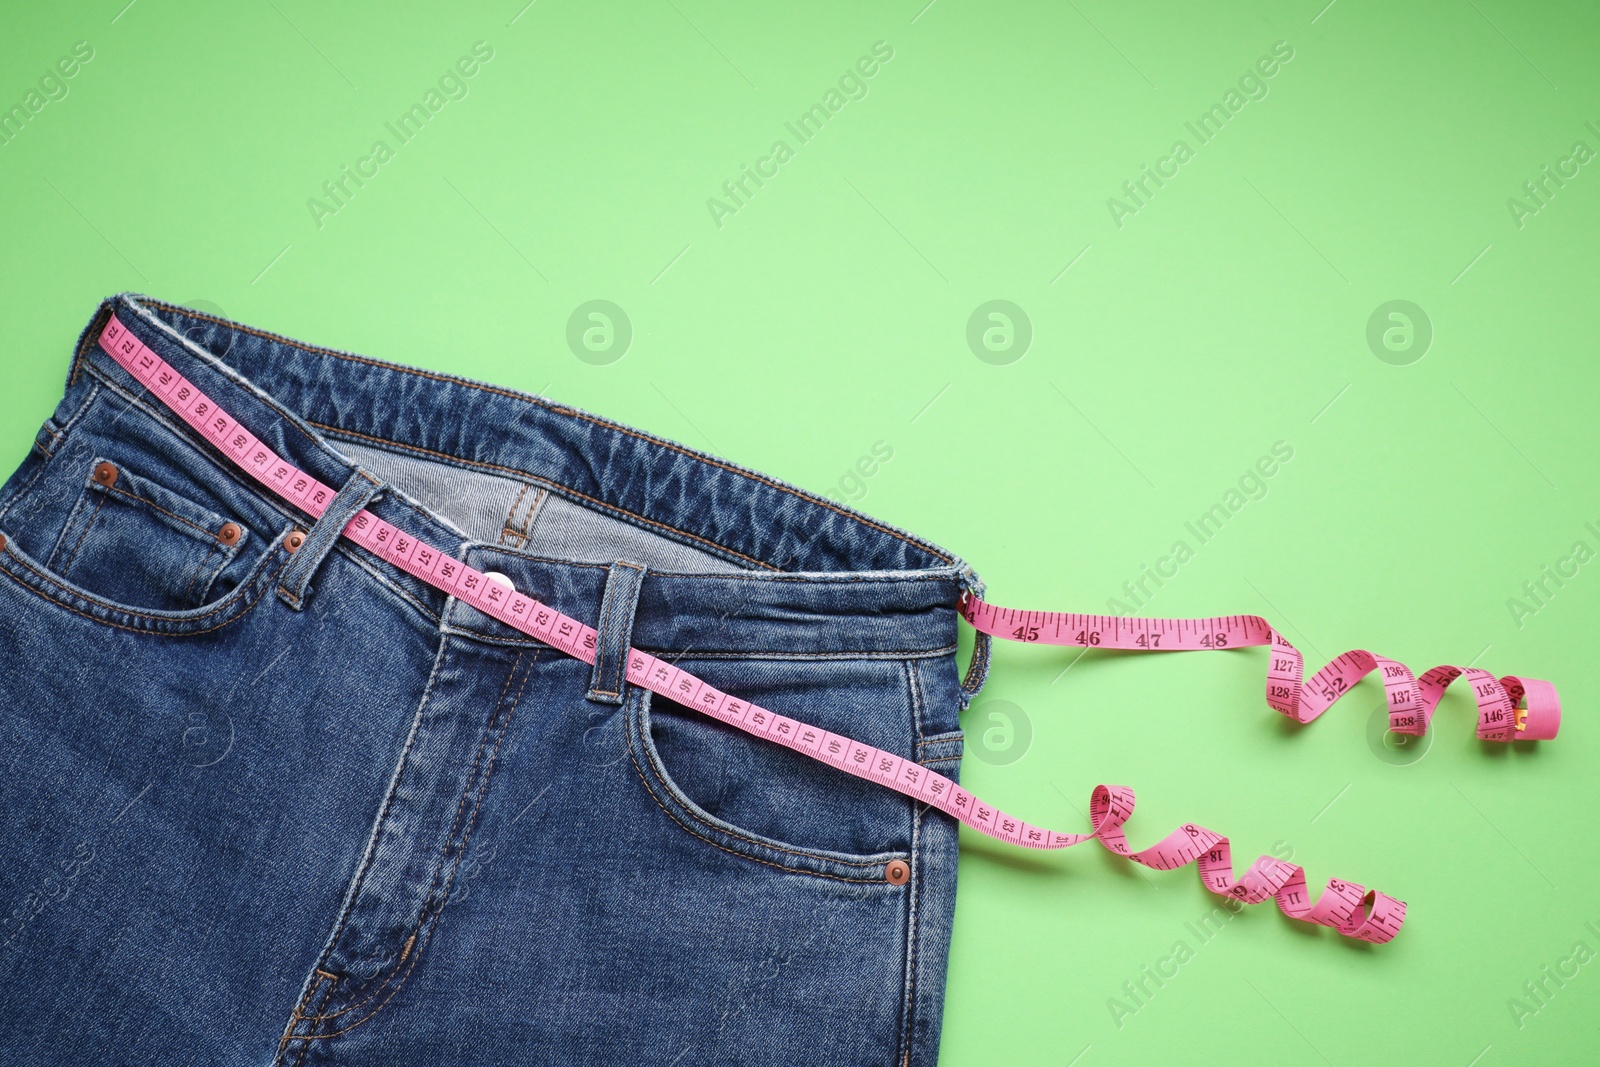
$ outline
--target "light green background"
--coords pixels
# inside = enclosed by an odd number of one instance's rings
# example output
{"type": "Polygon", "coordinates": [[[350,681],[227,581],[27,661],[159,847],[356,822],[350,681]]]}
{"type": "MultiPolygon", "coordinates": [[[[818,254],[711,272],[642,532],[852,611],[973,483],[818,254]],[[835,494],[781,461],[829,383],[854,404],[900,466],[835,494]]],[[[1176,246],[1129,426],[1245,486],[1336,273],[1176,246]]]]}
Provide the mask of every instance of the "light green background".
{"type": "Polygon", "coordinates": [[[1582,142],[1600,152],[1600,14],[1584,4],[1322,2],[982,5],[951,0],[785,7],[679,0],[598,6],[557,1],[346,8],[289,0],[206,6],[111,0],[77,6],[8,4],[0,41],[0,107],[17,103],[81,39],[95,55],[0,151],[0,308],[5,330],[0,452],[18,462],[61,389],[72,341],[101,296],[129,288],[307,339],[538,392],[842,497],[972,560],[1000,604],[1097,612],[1182,538],[1195,550],[1147,613],[1263,613],[1320,663],[1349,647],[1372,648],[1416,666],[1468,662],[1556,681],[1568,712],[1558,741],[1498,748],[1475,741],[1468,694],[1451,692],[1423,759],[1380,759],[1366,732],[1382,696],[1372,680],[1311,728],[1290,728],[1262,704],[1265,651],[1151,658],[1071,650],[1004,646],[968,724],[970,744],[1008,753],[989,699],[1012,701],[1031,722],[1031,748],[1009,765],[967,759],[965,782],[1026,819],[1074,830],[1096,782],[1132,784],[1142,798],[1129,834],[1141,846],[1189,819],[1228,833],[1243,856],[1288,849],[1314,880],[1342,876],[1393,892],[1413,907],[1401,938],[1374,950],[1251,907],[1202,945],[1188,928],[1214,903],[1192,871],[1146,872],[1091,846],[1040,859],[965,833],[942,1063],[1330,1062],[1558,1063],[1600,1056],[1600,961],[1582,967],[1519,1024],[1507,1001],[1600,935],[1592,822],[1599,798],[1592,653],[1600,563],[1589,563],[1519,620],[1507,603],[1582,543],[1600,552],[1595,416],[1600,164],[1588,163],[1519,224],[1507,201],[1582,142]],[[567,349],[567,316],[595,297],[625,308],[635,334],[621,361],[595,367],[567,349]],[[1013,300],[1031,320],[1032,346],[1009,366],[981,362],[966,344],[967,317],[989,299],[1013,300]],[[1393,298],[1420,305],[1435,335],[1420,361],[1392,366],[1367,346],[1367,318],[1393,298]],[[1203,547],[1185,529],[1280,439],[1294,457],[1203,547]],[[808,144],[784,129],[879,40],[894,54],[808,144]],[[481,39],[494,55],[408,144],[385,130],[481,39]],[[1294,55],[1207,145],[1186,129],[1281,40],[1294,55]],[[395,154],[319,228],[306,202],[381,138],[395,154]],[[1183,138],[1195,156],[1118,227],[1106,201],[1183,138]],[[781,138],[795,154],[718,227],[706,201],[781,138]],[[1194,955],[1119,1024],[1107,1003],[1183,940],[1194,955]],[[880,441],[894,457],[859,483],[846,475],[880,441]]]}

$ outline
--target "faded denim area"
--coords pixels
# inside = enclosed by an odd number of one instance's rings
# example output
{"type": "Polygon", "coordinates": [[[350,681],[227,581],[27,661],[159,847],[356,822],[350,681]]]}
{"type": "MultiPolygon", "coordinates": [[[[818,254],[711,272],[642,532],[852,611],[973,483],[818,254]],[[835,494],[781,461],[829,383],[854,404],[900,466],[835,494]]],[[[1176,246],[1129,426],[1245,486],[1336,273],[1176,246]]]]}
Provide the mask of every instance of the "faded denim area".
{"type": "Polygon", "coordinates": [[[126,294],[98,308],[73,353],[63,398],[0,493],[0,1004],[0,1063],[265,1064],[935,1064],[956,880],[956,824],[943,814],[626,684],[619,665],[629,644],[675,662],[726,691],[957,776],[961,748],[955,602],[978,579],[964,562],[918,537],[759,473],[539,397],[303,344],[126,294]],[[283,458],[339,489],[344,516],[357,506],[601,630],[600,656],[592,668],[501,624],[322,529],[238,471],[93,343],[111,313],[283,458]]]}

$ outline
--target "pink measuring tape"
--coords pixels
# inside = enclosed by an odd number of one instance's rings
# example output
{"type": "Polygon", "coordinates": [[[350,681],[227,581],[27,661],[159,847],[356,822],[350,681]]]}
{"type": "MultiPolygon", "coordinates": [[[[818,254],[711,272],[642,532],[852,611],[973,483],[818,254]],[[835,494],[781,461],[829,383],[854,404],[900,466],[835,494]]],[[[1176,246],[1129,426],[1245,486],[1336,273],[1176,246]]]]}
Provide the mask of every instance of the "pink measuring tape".
{"type": "MultiPolygon", "coordinates": [[[[1099,785],[1091,793],[1089,834],[1063,833],[1035,826],[991,807],[949,779],[914,762],[736,698],[652,655],[629,648],[627,680],[720,721],[937,808],[978,832],[1022,847],[1059,850],[1094,838],[1109,850],[1148,867],[1168,870],[1196,862],[1206,889],[1250,904],[1272,898],[1289,917],[1332,927],[1344,935],[1375,943],[1392,940],[1405,919],[1406,903],[1356,883],[1332,879],[1312,902],[1302,867],[1262,855],[1235,881],[1227,837],[1188,823],[1147,849],[1131,851],[1121,828],[1134,811],[1134,792],[1127,787],[1099,785]]],[[[1303,656],[1256,615],[1184,620],[1131,618],[1006,609],[963,594],[958,610],[976,629],[996,637],[1032,643],[1152,651],[1210,650],[1270,644],[1267,703],[1301,724],[1316,718],[1366,674],[1381,667],[1392,731],[1422,735],[1447,685],[1466,674],[1479,707],[1478,737],[1496,741],[1553,739],[1559,726],[1559,699],[1550,682],[1510,676],[1498,679],[1481,669],[1440,666],[1418,677],[1399,662],[1361,650],[1344,653],[1303,682],[1303,656]]],[[[363,510],[349,521],[341,535],[441,591],[586,663],[594,663],[597,630],[497,582],[363,510]]],[[[283,498],[318,519],[335,496],[335,490],[283,460],[111,317],[98,342],[116,361],[235,464],[283,498]]]]}

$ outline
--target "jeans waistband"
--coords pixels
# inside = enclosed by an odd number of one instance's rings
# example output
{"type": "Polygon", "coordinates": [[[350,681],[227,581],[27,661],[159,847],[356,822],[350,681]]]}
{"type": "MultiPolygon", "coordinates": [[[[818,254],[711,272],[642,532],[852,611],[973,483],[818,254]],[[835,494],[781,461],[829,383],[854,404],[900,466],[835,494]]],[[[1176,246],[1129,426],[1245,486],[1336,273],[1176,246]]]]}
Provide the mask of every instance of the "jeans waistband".
{"type": "MultiPolygon", "coordinates": [[[[312,345],[128,292],[102,302],[80,339],[68,389],[87,375],[144,402],[133,410],[158,418],[168,414],[94,341],[112,313],[134,334],[282,457],[337,489],[361,467],[340,448],[373,448],[474,473],[507,477],[720,560],[718,573],[651,570],[641,590],[633,636],[639,648],[662,651],[928,654],[955,645],[955,604],[963,588],[981,592],[981,583],[966,562],[922,538],[767,475],[552,400],[466,379],[312,345]]],[[[604,563],[543,556],[472,538],[425,504],[390,485],[367,508],[381,519],[451,555],[510,577],[519,589],[593,624],[606,574],[604,563]]],[[[443,618],[445,595],[387,562],[370,562],[422,609],[443,618]]],[[[174,416],[169,425],[203,451],[215,450],[174,416]]],[[[267,493],[237,471],[241,492],[267,493]]]]}

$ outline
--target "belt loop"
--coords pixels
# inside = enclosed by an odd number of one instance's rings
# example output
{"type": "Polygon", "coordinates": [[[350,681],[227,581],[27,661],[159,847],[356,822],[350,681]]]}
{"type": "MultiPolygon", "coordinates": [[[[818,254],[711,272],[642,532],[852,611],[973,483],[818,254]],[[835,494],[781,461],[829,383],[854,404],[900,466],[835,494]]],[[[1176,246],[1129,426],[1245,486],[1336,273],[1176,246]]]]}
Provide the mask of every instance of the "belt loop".
{"type": "MultiPolygon", "coordinates": [[[[958,690],[958,710],[965,710],[981,690],[987,678],[990,664],[991,636],[983,631],[975,631],[974,643],[968,668],[958,690]]],[[[957,560],[958,569],[957,582],[963,596],[981,597],[987,586],[972,567],[964,561],[957,560]]]]}
{"type": "Polygon", "coordinates": [[[987,678],[990,660],[991,637],[986,633],[979,631],[975,633],[974,646],[968,668],[960,687],[958,699],[958,710],[965,710],[981,690],[987,678]]]}
{"type": "Polygon", "coordinates": [[[352,518],[370,503],[384,487],[374,476],[358,468],[329,503],[285,568],[277,591],[279,598],[296,611],[304,609],[310,579],[336,545],[341,534],[352,518]]]}
{"type": "Polygon", "coordinates": [[[646,569],[645,565],[618,559],[609,566],[597,628],[599,635],[587,699],[601,703],[619,705],[623,703],[626,657],[630,645],[639,592],[646,569]]]}

